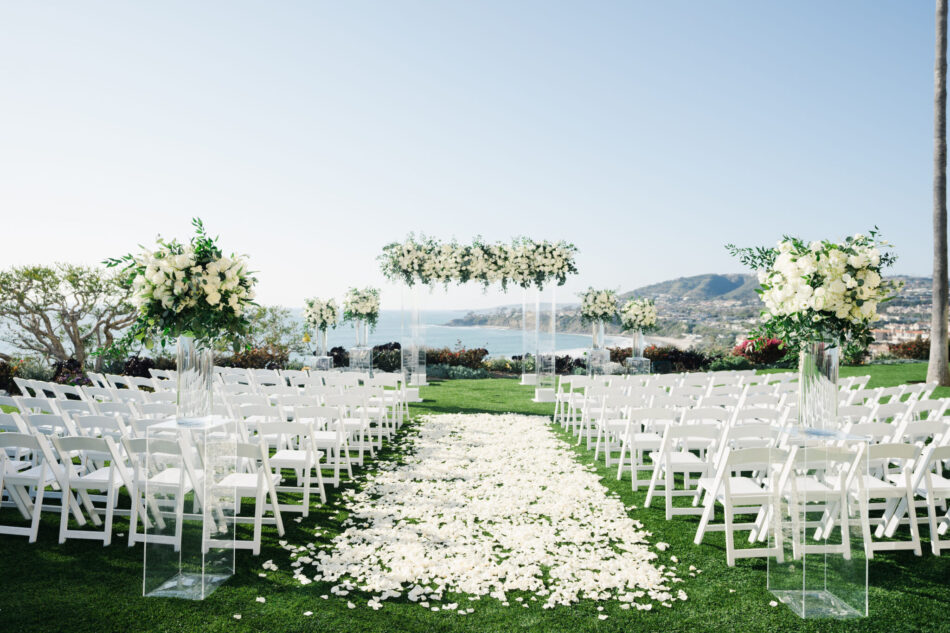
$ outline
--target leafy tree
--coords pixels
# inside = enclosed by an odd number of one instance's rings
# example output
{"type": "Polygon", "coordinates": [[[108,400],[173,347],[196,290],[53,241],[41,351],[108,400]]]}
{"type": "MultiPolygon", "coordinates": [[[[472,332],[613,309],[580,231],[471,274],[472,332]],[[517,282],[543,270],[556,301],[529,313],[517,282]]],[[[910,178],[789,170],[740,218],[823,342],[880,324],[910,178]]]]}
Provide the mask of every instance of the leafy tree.
{"type": "Polygon", "coordinates": [[[304,340],[306,332],[304,324],[300,321],[294,318],[290,309],[279,306],[258,306],[249,315],[250,324],[249,333],[244,338],[243,342],[246,347],[253,348],[260,348],[271,347],[285,350],[290,353],[304,353],[308,350],[304,340]]]}
{"type": "MultiPolygon", "coordinates": [[[[32,266],[16,267],[0,272],[0,321],[6,325],[1,338],[19,350],[40,355],[47,360],[65,362],[73,358],[84,367],[94,349],[111,347],[120,333],[135,321],[136,311],[129,301],[129,289],[123,286],[115,275],[94,267],[58,263],[51,266],[32,266]]],[[[96,356],[95,367],[100,369],[102,358],[96,356]]],[[[7,355],[0,354],[0,358],[9,359],[7,355]]]]}

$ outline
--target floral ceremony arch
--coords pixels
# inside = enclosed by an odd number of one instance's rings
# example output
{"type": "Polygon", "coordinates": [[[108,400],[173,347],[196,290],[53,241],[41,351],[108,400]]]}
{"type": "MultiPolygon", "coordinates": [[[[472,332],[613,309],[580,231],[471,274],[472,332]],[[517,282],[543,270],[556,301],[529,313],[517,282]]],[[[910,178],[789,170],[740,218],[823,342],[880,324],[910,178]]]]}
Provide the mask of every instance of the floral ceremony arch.
{"type": "Polygon", "coordinates": [[[556,302],[555,287],[565,284],[569,275],[578,274],[575,259],[577,247],[565,241],[538,241],[527,238],[516,238],[509,242],[486,242],[477,237],[469,244],[461,244],[456,241],[441,242],[423,235],[409,234],[405,240],[385,245],[378,259],[384,276],[389,280],[403,285],[403,318],[402,365],[407,384],[417,386],[425,384],[425,335],[421,318],[423,295],[420,289],[427,285],[431,291],[439,283],[446,288],[451,284],[480,283],[486,288],[498,284],[506,292],[510,286],[520,286],[524,292],[522,304],[522,337],[523,345],[522,384],[536,384],[536,400],[553,402],[556,319],[556,302]],[[545,288],[549,290],[550,308],[544,313],[541,309],[541,296],[545,288]],[[525,359],[530,352],[535,359],[533,372],[528,373],[525,359]],[[529,304],[535,307],[534,317],[530,319],[529,304]],[[533,301],[529,301],[529,294],[533,294],[533,301]]]}

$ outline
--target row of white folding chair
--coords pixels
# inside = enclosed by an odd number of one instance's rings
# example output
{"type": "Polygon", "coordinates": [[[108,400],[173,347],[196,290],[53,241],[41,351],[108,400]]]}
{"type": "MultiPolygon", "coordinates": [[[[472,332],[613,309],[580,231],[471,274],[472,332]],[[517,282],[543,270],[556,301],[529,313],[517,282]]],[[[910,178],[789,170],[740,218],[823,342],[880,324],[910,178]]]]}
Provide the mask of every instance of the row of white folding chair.
{"type": "MultiPolygon", "coordinates": [[[[46,436],[42,434],[10,431],[0,434],[0,462],[0,490],[6,494],[6,505],[14,505],[30,523],[29,527],[0,525],[0,533],[28,535],[30,542],[36,541],[41,510],[50,509],[43,500],[51,495],[45,489],[51,485],[60,489],[60,506],[51,508],[60,513],[59,542],[64,542],[66,538],[97,539],[109,546],[119,489],[124,485],[129,489],[133,501],[129,545],[145,540],[138,528],[139,519],[151,509],[153,521],[164,521],[157,505],[145,497],[147,486],[152,492],[171,489],[180,494],[175,509],[176,525],[180,526],[185,494],[196,491],[195,482],[201,480],[202,464],[192,464],[187,468],[172,465],[156,473],[145,475],[146,456],[167,458],[172,455],[186,463],[193,452],[182,446],[182,440],[122,438],[118,441],[111,436],[46,436]],[[90,521],[102,530],[75,529],[68,526],[70,510],[80,528],[90,521]],[[94,504],[98,500],[105,503],[104,507],[94,504]]],[[[267,453],[259,444],[238,443],[236,451],[242,466],[218,484],[219,489],[236,489],[238,512],[240,497],[256,497],[253,539],[248,542],[238,541],[237,546],[253,549],[255,554],[259,552],[262,515],[266,508],[264,497],[269,493],[270,505],[279,534],[283,534],[276,494],[280,474],[271,470],[267,453]],[[246,465],[248,460],[257,461],[253,467],[246,465]]],[[[170,540],[180,548],[180,527],[170,540]]]]}
{"type": "Polygon", "coordinates": [[[844,405],[870,405],[888,403],[923,401],[930,399],[936,386],[932,383],[918,383],[889,387],[849,389],[839,389],[839,402],[844,405]]]}

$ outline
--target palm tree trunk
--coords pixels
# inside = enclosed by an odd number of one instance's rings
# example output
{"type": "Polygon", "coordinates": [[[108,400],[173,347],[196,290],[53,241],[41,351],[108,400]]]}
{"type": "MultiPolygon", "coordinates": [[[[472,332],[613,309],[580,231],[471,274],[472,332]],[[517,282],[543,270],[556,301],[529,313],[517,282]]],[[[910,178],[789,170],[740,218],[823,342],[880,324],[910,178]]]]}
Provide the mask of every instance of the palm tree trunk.
{"type": "Polygon", "coordinates": [[[947,162],[946,114],[947,102],[947,30],[948,8],[947,0],[937,0],[936,17],[935,101],[934,126],[933,235],[934,256],[931,343],[927,378],[929,382],[937,382],[941,385],[950,385],[950,369],[948,365],[948,289],[947,206],[946,180],[947,162]]]}

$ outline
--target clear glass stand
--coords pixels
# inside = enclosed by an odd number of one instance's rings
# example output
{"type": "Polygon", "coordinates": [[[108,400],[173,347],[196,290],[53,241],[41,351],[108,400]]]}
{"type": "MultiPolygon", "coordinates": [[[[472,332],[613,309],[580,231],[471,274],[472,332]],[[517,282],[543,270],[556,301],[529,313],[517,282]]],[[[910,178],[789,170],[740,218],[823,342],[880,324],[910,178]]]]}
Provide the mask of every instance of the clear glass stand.
{"type": "Polygon", "coordinates": [[[536,301],[531,295],[532,289],[524,287],[522,299],[522,338],[521,385],[536,386],[538,378],[536,356],[538,352],[538,317],[536,301]]]}
{"type": "Polygon", "coordinates": [[[195,337],[182,335],[177,338],[176,353],[176,373],[177,389],[176,393],[177,417],[180,424],[185,426],[197,424],[212,412],[213,381],[213,353],[209,347],[198,347],[195,337]]]}
{"type": "Polygon", "coordinates": [[[198,600],[203,599],[232,576],[235,568],[235,511],[238,500],[235,488],[222,485],[226,477],[236,471],[236,437],[232,423],[220,417],[208,416],[185,428],[172,419],[149,426],[145,442],[146,451],[131,455],[137,484],[135,520],[141,530],[144,526],[143,595],[150,597],[171,597],[198,600]]]}
{"type": "Polygon", "coordinates": [[[323,371],[329,370],[333,368],[333,357],[329,356],[315,356],[312,361],[312,369],[316,370],[323,371]]]}
{"type": "Polygon", "coordinates": [[[868,612],[868,563],[865,552],[859,510],[864,501],[858,498],[857,478],[863,478],[869,471],[867,438],[848,436],[839,432],[799,428],[788,437],[790,454],[787,468],[773,490],[772,511],[777,517],[776,525],[770,533],[770,547],[775,555],[768,558],[767,587],[772,594],[801,618],[830,618],[843,619],[867,616],[868,612]]]}
{"type": "Polygon", "coordinates": [[[372,348],[368,343],[368,323],[362,319],[355,319],[354,326],[356,337],[356,345],[348,350],[349,358],[349,371],[372,374],[372,348]]]}
{"type": "Polygon", "coordinates": [[[604,320],[599,320],[592,323],[592,331],[591,346],[587,353],[587,367],[589,376],[602,375],[612,373],[610,370],[610,355],[605,345],[606,331],[604,320]]]}
{"type": "Polygon", "coordinates": [[[534,293],[535,315],[535,339],[537,343],[535,369],[535,393],[534,402],[552,403],[556,401],[556,334],[557,326],[556,285],[552,284],[547,290],[535,289],[534,293]]]}
{"type": "MultiPolygon", "coordinates": [[[[427,386],[425,325],[422,318],[426,290],[417,284],[410,287],[404,288],[402,294],[403,304],[402,308],[401,347],[402,370],[405,384],[418,394],[418,387],[427,386]]],[[[415,399],[415,393],[410,395],[415,399]]]]}
{"type": "Polygon", "coordinates": [[[632,375],[649,374],[652,370],[652,362],[644,356],[645,344],[645,338],[641,329],[637,329],[632,332],[631,339],[631,344],[632,356],[625,358],[623,364],[626,373],[632,375]]]}

